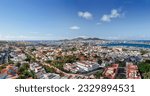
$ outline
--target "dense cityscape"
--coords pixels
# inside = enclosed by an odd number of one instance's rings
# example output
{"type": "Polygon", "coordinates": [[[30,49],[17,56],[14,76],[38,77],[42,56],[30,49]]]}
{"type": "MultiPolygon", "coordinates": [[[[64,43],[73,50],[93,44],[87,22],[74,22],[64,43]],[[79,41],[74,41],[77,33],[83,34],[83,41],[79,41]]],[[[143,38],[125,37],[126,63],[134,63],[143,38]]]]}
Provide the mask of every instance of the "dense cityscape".
{"type": "Polygon", "coordinates": [[[150,42],[148,41],[117,41],[107,40],[96,38],[76,38],[74,39],[57,40],[41,41],[0,41],[0,79],[150,79],[150,42]],[[111,45],[116,44],[113,46],[111,45]]]}

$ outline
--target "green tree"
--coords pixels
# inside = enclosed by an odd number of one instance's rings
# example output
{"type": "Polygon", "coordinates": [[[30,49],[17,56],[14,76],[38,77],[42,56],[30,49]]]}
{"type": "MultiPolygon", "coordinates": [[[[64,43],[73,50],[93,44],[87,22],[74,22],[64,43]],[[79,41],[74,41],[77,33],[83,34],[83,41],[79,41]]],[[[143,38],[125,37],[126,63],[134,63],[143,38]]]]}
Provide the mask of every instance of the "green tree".
{"type": "Polygon", "coordinates": [[[19,75],[18,79],[26,79],[24,75],[19,75]]]}
{"type": "Polygon", "coordinates": [[[143,74],[144,79],[150,79],[150,72],[148,72],[146,73],[143,74]]]}
{"type": "Polygon", "coordinates": [[[13,61],[9,59],[8,62],[10,64],[14,64],[14,62],[13,61]]]}
{"type": "Polygon", "coordinates": [[[55,72],[54,68],[50,68],[49,66],[44,65],[43,67],[47,73],[54,73],[55,72]]]}
{"type": "Polygon", "coordinates": [[[145,63],[149,63],[150,65],[150,60],[145,60],[145,63]]]}
{"type": "Polygon", "coordinates": [[[150,64],[142,62],[143,63],[138,64],[138,69],[139,67],[140,72],[145,73],[150,72],[150,64]]]}
{"type": "Polygon", "coordinates": [[[14,65],[19,68],[21,65],[19,62],[14,65]]]}
{"type": "Polygon", "coordinates": [[[20,67],[18,70],[18,73],[21,74],[26,70],[24,67],[20,67]]]}
{"type": "Polygon", "coordinates": [[[101,71],[96,72],[95,77],[98,79],[102,76],[103,70],[99,70],[101,71]]]}
{"type": "Polygon", "coordinates": [[[48,60],[44,62],[51,64],[49,63],[53,62],[50,60],[48,60]]]}
{"type": "Polygon", "coordinates": [[[30,74],[32,73],[27,70],[24,70],[23,74],[25,77],[26,78],[31,77],[32,74],[30,74]]]}
{"type": "Polygon", "coordinates": [[[29,64],[28,63],[24,63],[22,67],[26,67],[24,68],[27,69],[29,68],[29,64]]]}
{"type": "Polygon", "coordinates": [[[23,74],[25,70],[28,70],[29,66],[30,65],[26,63],[24,64],[20,67],[19,68],[18,70],[19,74],[23,74]]]}
{"type": "Polygon", "coordinates": [[[34,46],[31,50],[32,52],[37,50],[36,49],[34,46]]]}
{"type": "Polygon", "coordinates": [[[102,60],[100,59],[97,60],[98,64],[102,64],[102,60]]]}
{"type": "Polygon", "coordinates": [[[27,58],[24,60],[30,62],[34,62],[35,60],[35,58],[32,58],[30,55],[26,54],[27,58]]]}
{"type": "Polygon", "coordinates": [[[77,51],[77,49],[78,48],[74,47],[69,50],[71,51],[77,51]]]}
{"type": "Polygon", "coordinates": [[[141,73],[144,79],[150,79],[150,66],[149,59],[148,61],[142,62],[139,64],[138,65],[139,70],[141,73]]]}
{"type": "Polygon", "coordinates": [[[25,69],[21,70],[21,74],[19,75],[18,79],[25,79],[31,77],[34,79],[36,79],[36,76],[34,72],[29,70],[23,70],[25,69]]]}
{"type": "Polygon", "coordinates": [[[6,68],[7,64],[4,64],[0,66],[0,73],[2,69],[6,68]]]}
{"type": "Polygon", "coordinates": [[[142,50],[140,51],[143,56],[145,54],[148,53],[150,52],[146,50],[142,50]]]}
{"type": "Polygon", "coordinates": [[[64,59],[64,63],[72,63],[77,61],[77,57],[74,55],[70,55],[68,56],[64,56],[63,61],[64,59]]]}
{"type": "Polygon", "coordinates": [[[31,77],[34,79],[36,79],[37,78],[35,72],[31,70],[30,73],[31,73],[31,77]]]}
{"type": "Polygon", "coordinates": [[[30,56],[26,56],[28,57],[24,60],[30,62],[31,61],[31,57],[30,56]]]}

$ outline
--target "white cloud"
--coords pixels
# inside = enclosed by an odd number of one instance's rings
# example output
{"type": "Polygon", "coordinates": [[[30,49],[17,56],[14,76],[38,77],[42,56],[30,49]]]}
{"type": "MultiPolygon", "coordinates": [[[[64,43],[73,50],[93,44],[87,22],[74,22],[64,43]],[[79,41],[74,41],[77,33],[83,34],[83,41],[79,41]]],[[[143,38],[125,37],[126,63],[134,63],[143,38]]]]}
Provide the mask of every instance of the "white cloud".
{"type": "Polygon", "coordinates": [[[108,15],[103,15],[101,19],[101,21],[108,22],[112,21],[111,20],[110,16],[108,15]]]}
{"type": "Polygon", "coordinates": [[[111,15],[110,16],[111,18],[115,18],[120,17],[120,12],[119,14],[118,10],[114,9],[112,10],[111,11],[111,15]]]}
{"type": "Polygon", "coordinates": [[[79,30],[81,28],[77,26],[73,26],[69,28],[72,30],[79,30]]]}
{"type": "Polygon", "coordinates": [[[78,37],[81,38],[88,38],[88,36],[78,36],[77,39],[78,37]]]}
{"type": "Polygon", "coordinates": [[[93,15],[89,12],[88,11],[84,12],[80,11],[79,13],[78,11],[78,16],[83,18],[89,20],[93,18],[93,15]]]}
{"type": "Polygon", "coordinates": [[[101,25],[102,23],[101,22],[97,22],[96,25],[101,25]]]}
{"type": "Polygon", "coordinates": [[[116,9],[112,9],[110,14],[105,14],[101,17],[101,21],[105,22],[109,22],[113,19],[115,18],[119,18],[121,15],[121,13],[116,9]]]}

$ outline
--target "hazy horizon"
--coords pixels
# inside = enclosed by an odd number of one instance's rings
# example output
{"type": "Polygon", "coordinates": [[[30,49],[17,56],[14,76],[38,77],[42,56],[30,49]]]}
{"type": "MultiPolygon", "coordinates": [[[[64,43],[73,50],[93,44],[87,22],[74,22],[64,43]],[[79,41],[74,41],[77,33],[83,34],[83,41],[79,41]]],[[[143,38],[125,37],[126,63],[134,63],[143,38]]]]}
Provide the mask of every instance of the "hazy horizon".
{"type": "Polygon", "coordinates": [[[86,39],[91,38],[96,38],[104,40],[108,40],[112,41],[110,40],[115,41],[150,41],[150,39],[144,39],[146,40],[142,39],[144,40],[140,39],[107,39],[95,37],[85,37],[87,38],[79,37],[75,37],[73,38],[68,38],[64,39],[66,38],[62,39],[57,39],[49,40],[51,39],[45,40],[41,39],[29,40],[31,39],[24,40],[22,39],[18,40],[20,39],[16,40],[0,40],[1,41],[53,41],[66,40],[70,40],[80,38],[86,39]]]}

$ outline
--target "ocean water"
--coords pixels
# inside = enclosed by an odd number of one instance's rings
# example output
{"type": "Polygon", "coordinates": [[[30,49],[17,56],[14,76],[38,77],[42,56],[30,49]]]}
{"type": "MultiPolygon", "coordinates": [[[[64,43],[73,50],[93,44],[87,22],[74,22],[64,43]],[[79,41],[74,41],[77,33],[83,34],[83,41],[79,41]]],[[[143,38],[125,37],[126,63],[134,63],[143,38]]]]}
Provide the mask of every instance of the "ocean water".
{"type": "Polygon", "coordinates": [[[108,47],[111,46],[109,47],[118,46],[130,47],[134,47],[145,48],[150,48],[150,45],[146,44],[138,44],[124,43],[111,43],[107,44],[101,44],[98,46],[106,46],[108,47]]]}

